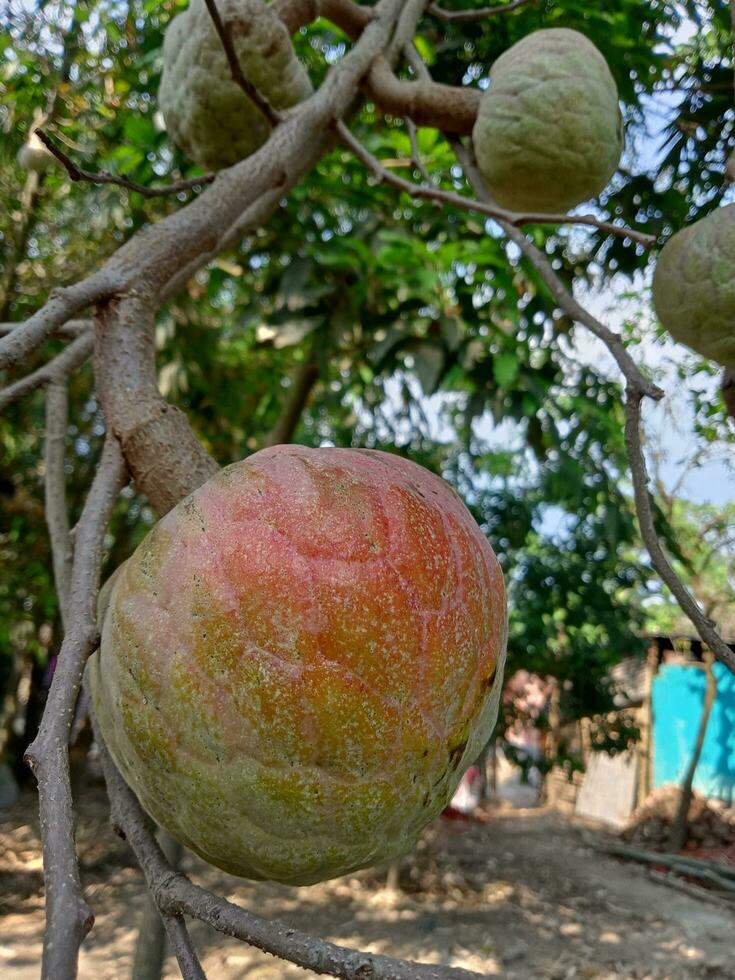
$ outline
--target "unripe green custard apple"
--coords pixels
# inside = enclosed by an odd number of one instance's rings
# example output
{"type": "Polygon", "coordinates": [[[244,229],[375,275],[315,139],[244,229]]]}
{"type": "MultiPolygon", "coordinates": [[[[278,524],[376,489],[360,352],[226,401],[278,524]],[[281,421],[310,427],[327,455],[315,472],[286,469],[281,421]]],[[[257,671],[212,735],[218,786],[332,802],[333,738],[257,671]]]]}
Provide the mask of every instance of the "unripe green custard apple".
{"type": "Polygon", "coordinates": [[[662,324],[675,339],[702,355],[730,367],[735,367],[735,204],[730,204],[713,212],[672,236],[660,253],[653,279],[653,299],[655,310],[662,324]]]}
{"type": "Polygon", "coordinates": [[[507,50],[492,64],[489,87],[483,95],[472,136],[477,163],[491,193],[501,207],[518,212],[563,212],[598,194],[606,186],[615,171],[623,149],[623,129],[615,81],[602,54],[586,37],[574,30],[560,28],[535,31],[507,50]]]}
{"type": "Polygon", "coordinates": [[[421,830],[446,806],[467,766],[477,758],[496,724],[507,631],[505,584],[492,548],[455,492],[442,480],[414,463],[384,452],[278,446],[223,469],[158,522],[113,582],[99,649],[88,665],[88,684],[104,739],[123,775],[155,821],[211,864],[243,877],[306,885],[393,858],[410,848],[421,830]]]}
{"type": "MultiPolygon", "coordinates": [[[[268,120],[232,78],[227,59],[204,0],[191,0],[188,8],[172,20],[165,33],[163,49],[163,70],[159,92],[159,104],[172,140],[194,161],[207,169],[219,169],[230,166],[259,149],[268,139],[270,128],[268,120]]],[[[228,30],[245,77],[276,109],[285,109],[310,96],[312,88],[308,75],[296,56],[286,27],[274,12],[260,0],[217,0],[217,9],[228,30]]]]}

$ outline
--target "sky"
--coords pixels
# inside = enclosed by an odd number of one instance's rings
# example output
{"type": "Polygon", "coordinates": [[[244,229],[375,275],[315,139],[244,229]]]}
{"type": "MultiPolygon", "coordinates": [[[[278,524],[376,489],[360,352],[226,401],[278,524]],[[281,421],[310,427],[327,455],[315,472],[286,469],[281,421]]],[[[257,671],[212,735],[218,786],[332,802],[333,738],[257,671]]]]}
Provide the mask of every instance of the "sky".
{"type": "MultiPolygon", "coordinates": [[[[695,502],[721,504],[735,500],[735,472],[722,451],[715,449],[712,458],[692,467],[692,459],[702,448],[694,432],[685,389],[679,380],[675,368],[676,364],[691,364],[694,360],[682,346],[669,341],[658,341],[653,338],[651,329],[652,315],[647,287],[643,286],[643,295],[637,300],[626,300],[619,295],[623,290],[621,283],[619,290],[607,289],[579,297],[590,311],[616,332],[620,332],[626,319],[640,323],[644,339],[640,347],[641,362],[656,372],[657,380],[667,396],[656,405],[647,399],[644,409],[644,427],[648,448],[655,446],[662,457],[660,473],[666,487],[695,502]]],[[[613,377],[619,377],[619,373],[604,345],[586,331],[577,329],[575,348],[580,360],[613,377]]]]}

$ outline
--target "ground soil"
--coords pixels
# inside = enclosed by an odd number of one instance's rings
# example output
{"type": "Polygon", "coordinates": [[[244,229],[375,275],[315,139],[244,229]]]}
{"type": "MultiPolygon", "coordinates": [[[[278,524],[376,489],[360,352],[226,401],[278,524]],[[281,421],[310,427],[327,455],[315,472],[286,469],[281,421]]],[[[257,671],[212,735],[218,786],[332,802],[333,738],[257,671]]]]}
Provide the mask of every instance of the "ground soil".
{"type": "MultiPolygon", "coordinates": [[[[575,826],[548,810],[490,810],[485,823],[439,820],[428,832],[414,856],[401,866],[401,891],[386,890],[384,872],[370,872],[303,889],[245,882],[219,872],[188,856],[184,866],[196,881],[257,912],[346,945],[425,961],[464,966],[489,976],[520,980],[582,978],[593,980],[680,980],[704,977],[735,979],[735,965],[731,965],[733,912],[724,907],[680,892],[650,879],[647,869],[601,855],[596,845],[604,841],[601,832],[575,826]]],[[[102,790],[96,786],[80,793],[78,839],[87,898],[98,919],[84,946],[79,970],[82,980],[116,980],[129,977],[133,944],[143,898],[143,886],[128,849],[110,830],[102,790]]],[[[7,980],[35,980],[39,970],[43,921],[43,891],[35,797],[26,791],[12,809],[0,813],[0,976],[7,980]]],[[[312,976],[194,923],[191,932],[210,980],[288,980],[312,976]]],[[[178,976],[173,961],[167,962],[166,977],[178,976]]]]}

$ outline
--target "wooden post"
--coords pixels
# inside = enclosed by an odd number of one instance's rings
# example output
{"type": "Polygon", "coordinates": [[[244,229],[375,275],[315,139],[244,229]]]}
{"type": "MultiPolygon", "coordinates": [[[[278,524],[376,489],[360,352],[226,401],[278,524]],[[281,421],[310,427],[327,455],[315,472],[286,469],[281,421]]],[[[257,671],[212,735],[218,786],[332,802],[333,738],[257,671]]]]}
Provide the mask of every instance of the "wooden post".
{"type": "Polygon", "coordinates": [[[652,787],[653,743],[653,721],[652,698],[653,681],[658,667],[659,654],[658,643],[654,641],[649,647],[646,659],[643,700],[641,722],[641,738],[639,752],[637,796],[637,805],[641,804],[651,792],[652,787]]]}

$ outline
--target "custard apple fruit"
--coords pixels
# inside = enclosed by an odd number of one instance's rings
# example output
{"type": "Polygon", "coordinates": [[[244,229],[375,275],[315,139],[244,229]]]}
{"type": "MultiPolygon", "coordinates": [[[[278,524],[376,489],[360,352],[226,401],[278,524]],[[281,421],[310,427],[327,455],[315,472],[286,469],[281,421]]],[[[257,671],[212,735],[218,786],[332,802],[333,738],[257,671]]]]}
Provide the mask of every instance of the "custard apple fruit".
{"type": "MultiPolygon", "coordinates": [[[[266,142],[271,129],[269,121],[232,79],[224,50],[203,0],[191,0],[190,6],[172,20],[166,31],[163,49],[164,66],[159,93],[159,103],[171,138],[194,161],[207,169],[219,169],[232,165],[255,151],[266,142]]],[[[228,29],[244,75],[276,109],[287,108],[308,97],[312,90],[308,75],[296,56],[286,27],[273,11],[260,0],[218,0],[216,8],[228,29]]]]}
{"type": "Polygon", "coordinates": [[[731,204],[713,212],[674,235],[661,251],[653,278],[653,299],[656,312],[661,322],[674,338],[700,354],[729,367],[735,367],[735,204],[731,204]]]}
{"type": "Polygon", "coordinates": [[[506,643],[506,600],[502,573],[490,545],[453,489],[417,464],[383,452],[282,446],[262,451],[219,472],[160,521],[111,583],[99,652],[89,661],[87,681],[103,736],[119,768],[149,814],[173,836],[213,864],[241,876],[305,885],[393,858],[411,847],[421,829],[445,807],[465,770],[487,742],[497,717],[506,643]]]}
{"type": "Polygon", "coordinates": [[[515,212],[563,212],[598,194],[607,185],[617,166],[623,149],[623,132],[616,85],[604,57],[588,39],[572,29],[550,29],[533,32],[501,55],[491,67],[489,87],[482,97],[472,136],[478,166],[497,204],[515,212]]]}
{"type": "Polygon", "coordinates": [[[17,157],[18,164],[27,171],[42,175],[46,173],[52,168],[58,166],[58,160],[45,145],[35,132],[32,132],[18,152],[17,157]]]}

